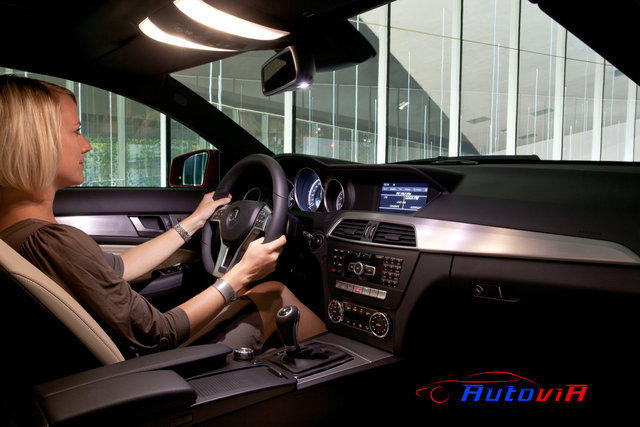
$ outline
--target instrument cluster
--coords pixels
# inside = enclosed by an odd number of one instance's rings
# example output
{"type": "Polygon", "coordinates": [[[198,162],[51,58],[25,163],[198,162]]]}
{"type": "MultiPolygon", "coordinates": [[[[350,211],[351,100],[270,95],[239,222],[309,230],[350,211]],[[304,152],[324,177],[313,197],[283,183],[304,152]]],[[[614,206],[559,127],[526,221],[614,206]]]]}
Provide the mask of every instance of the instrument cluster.
{"type": "Polygon", "coordinates": [[[346,197],[344,188],[341,182],[333,178],[328,180],[324,186],[318,174],[312,169],[308,167],[304,167],[298,171],[289,194],[289,208],[291,209],[297,205],[300,210],[308,212],[316,212],[320,210],[324,204],[324,210],[330,212],[342,210],[345,205],[346,197]]]}
{"type": "MultiPolygon", "coordinates": [[[[312,169],[308,167],[300,168],[293,181],[287,179],[289,192],[288,199],[288,206],[290,210],[297,206],[300,210],[307,212],[317,212],[323,209],[328,212],[332,212],[339,211],[346,207],[349,199],[342,183],[337,179],[333,178],[329,178],[324,184],[318,174],[312,169]]],[[[258,186],[249,188],[244,195],[242,199],[260,201],[271,204],[271,193],[269,188],[265,187],[258,186]]]]}

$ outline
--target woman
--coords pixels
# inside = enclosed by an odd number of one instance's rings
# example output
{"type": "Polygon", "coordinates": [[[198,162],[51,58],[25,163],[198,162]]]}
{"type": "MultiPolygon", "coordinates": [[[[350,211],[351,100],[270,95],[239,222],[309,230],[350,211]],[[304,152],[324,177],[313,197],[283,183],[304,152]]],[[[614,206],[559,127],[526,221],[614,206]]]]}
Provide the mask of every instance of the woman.
{"type": "Polygon", "coordinates": [[[97,244],[82,231],[56,222],[52,208],[56,190],[83,183],[84,156],[91,148],[89,142],[81,135],[75,95],[67,89],[41,81],[13,76],[0,76],[0,238],[69,292],[98,321],[121,348],[136,353],[161,350],[191,343],[197,339],[223,342],[233,347],[250,345],[259,351],[264,342],[275,330],[275,314],[280,307],[291,304],[297,305],[301,312],[299,336],[303,339],[325,331],[323,322],[307,308],[283,285],[277,282],[261,283],[247,291],[246,286],[274,271],[277,259],[285,243],[285,236],[264,245],[261,238],[251,243],[241,261],[222,277],[224,282],[219,281],[189,300],[163,314],[132,289],[127,282],[152,270],[184,244],[185,240],[199,229],[218,207],[230,202],[230,197],[214,201],[211,193],[205,195],[196,210],[175,228],[118,256],[102,252],[97,244]],[[230,303],[229,292],[243,296],[230,303]]]}

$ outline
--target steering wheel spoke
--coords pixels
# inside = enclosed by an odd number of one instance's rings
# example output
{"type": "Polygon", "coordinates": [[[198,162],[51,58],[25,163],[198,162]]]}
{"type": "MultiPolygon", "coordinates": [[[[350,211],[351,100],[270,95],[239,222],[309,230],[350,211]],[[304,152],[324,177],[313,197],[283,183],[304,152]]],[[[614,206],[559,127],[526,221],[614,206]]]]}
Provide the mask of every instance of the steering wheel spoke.
{"type": "MultiPolygon", "coordinates": [[[[220,278],[242,259],[250,243],[258,237],[266,228],[272,212],[268,205],[264,204],[257,214],[250,230],[240,245],[234,248],[226,244],[220,232],[220,249],[215,264],[213,275],[220,278]]],[[[227,205],[222,208],[218,209],[212,216],[210,220],[219,224],[223,222],[226,217],[230,205],[227,205]]]]}

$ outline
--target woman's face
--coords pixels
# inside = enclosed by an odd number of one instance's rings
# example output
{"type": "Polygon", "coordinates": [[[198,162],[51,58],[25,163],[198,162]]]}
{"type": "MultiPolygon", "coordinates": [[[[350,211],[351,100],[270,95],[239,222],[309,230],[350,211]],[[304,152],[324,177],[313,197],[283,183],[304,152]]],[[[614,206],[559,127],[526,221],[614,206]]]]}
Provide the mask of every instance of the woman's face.
{"type": "Polygon", "coordinates": [[[61,109],[61,131],[62,157],[57,170],[55,184],[58,189],[81,184],[84,180],[83,170],[84,166],[84,154],[91,150],[91,146],[88,141],[84,138],[80,132],[80,124],[77,106],[71,97],[67,95],[60,95],[61,109]]]}

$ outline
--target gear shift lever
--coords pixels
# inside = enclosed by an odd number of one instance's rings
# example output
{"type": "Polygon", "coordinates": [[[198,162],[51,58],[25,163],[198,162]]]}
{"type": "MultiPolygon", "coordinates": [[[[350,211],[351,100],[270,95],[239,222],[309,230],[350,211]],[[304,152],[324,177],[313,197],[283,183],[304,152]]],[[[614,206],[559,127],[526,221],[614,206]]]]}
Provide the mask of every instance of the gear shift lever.
{"type": "Polygon", "coordinates": [[[295,354],[299,349],[297,334],[297,331],[299,319],[299,311],[297,307],[293,305],[289,305],[281,308],[277,313],[276,318],[276,325],[288,354],[295,354]]]}
{"type": "Polygon", "coordinates": [[[285,351],[279,350],[272,354],[266,356],[263,360],[275,364],[284,369],[295,374],[300,374],[304,372],[310,373],[341,363],[345,360],[353,357],[338,348],[329,344],[318,342],[306,342],[304,346],[300,347],[298,343],[297,331],[300,313],[297,307],[293,305],[282,307],[276,314],[276,325],[282,340],[285,346],[285,351]]]}

